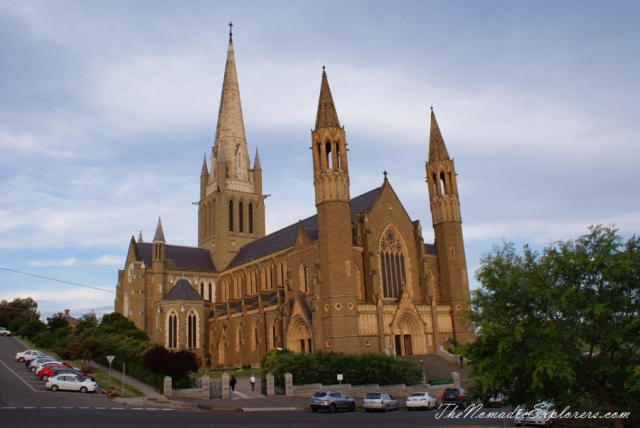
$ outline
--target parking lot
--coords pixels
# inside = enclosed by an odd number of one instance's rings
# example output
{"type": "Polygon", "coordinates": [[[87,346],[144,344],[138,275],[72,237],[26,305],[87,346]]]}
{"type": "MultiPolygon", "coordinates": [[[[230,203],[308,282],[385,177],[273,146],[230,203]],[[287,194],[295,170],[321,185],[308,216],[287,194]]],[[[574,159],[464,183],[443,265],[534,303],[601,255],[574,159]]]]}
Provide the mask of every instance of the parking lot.
{"type": "Polygon", "coordinates": [[[4,337],[0,338],[0,408],[40,408],[81,407],[112,406],[112,402],[100,393],[92,393],[82,394],[77,392],[65,391],[52,392],[46,388],[46,382],[41,380],[35,373],[30,372],[25,364],[14,359],[16,353],[27,349],[20,341],[13,337],[4,337]]]}

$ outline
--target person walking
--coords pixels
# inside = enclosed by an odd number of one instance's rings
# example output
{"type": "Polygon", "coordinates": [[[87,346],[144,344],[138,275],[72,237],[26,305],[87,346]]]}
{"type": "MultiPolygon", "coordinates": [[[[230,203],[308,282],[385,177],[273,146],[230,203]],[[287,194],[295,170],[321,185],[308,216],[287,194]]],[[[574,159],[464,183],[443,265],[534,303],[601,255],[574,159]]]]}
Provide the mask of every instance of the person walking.
{"type": "Polygon", "coordinates": [[[235,377],[236,376],[232,376],[230,380],[229,379],[229,384],[232,392],[235,392],[235,386],[237,382],[237,381],[235,377]]]}
{"type": "Polygon", "coordinates": [[[256,380],[255,375],[252,375],[250,378],[250,382],[252,389],[253,392],[255,390],[255,386],[256,380]]]}

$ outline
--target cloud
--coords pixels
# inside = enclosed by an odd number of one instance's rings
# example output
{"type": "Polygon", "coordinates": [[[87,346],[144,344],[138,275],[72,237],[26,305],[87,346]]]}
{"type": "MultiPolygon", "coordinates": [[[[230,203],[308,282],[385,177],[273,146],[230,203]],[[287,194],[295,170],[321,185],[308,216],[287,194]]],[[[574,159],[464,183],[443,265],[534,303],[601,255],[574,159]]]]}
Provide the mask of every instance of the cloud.
{"type": "Polygon", "coordinates": [[[38,260],[29,262],[28,265],[32,267],[74,267],[79,266],[80,262],[77,258],[71,257],[63,260],[38,260]]]}
{"type": "Polygon", "coordinates": [[[106,266],[123,266],[125,262],[125,257],[121,256],[105,255],[100,257],[93,260],[92,263],[97,265],[106,266]]]}

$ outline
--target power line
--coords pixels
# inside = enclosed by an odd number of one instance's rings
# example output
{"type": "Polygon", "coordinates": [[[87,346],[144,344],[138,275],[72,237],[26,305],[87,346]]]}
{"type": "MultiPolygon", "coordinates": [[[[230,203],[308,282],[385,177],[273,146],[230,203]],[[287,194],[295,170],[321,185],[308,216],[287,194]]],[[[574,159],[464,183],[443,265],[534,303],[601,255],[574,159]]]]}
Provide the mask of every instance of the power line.
{"type": "Polygon", "coordinates": [[[61,283],[73,285],[77,286],[106,292],[115,293],[115,291],[98,287],[62,280],[40,275],[20,271],[0,266],[0,269],[3,270],[15,273],[33,277],[44,279],[61,283]]]}

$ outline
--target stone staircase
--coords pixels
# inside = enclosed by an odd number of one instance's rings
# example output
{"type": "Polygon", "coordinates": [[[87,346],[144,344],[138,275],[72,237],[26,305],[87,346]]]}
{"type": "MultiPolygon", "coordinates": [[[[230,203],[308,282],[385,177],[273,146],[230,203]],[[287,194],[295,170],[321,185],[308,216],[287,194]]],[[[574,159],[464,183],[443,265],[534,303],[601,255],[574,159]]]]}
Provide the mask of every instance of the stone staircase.
{"type": "Polygon", "coordinates": [[[459,373],[461,387],[466,388],[470,387],[472,383],[468,378],[468,368],[459,364],[451,362],[436,354],[423,354],[398,357],[412,360],[422,364],[423,370],[424,370],[427,382],[431,379],[434,379],[450,377],[451,373],[455,371],[459,373]]]}

